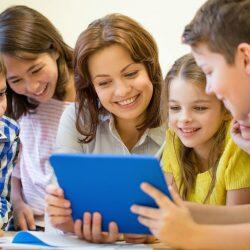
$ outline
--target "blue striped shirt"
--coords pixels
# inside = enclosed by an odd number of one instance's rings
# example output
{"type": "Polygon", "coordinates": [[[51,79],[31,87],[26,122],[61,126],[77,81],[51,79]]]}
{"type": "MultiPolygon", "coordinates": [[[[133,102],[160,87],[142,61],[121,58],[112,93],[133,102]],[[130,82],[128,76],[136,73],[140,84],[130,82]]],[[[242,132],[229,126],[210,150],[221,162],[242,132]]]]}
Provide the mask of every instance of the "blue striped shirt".
{"type": "Polygon", "coordinates": [[[10,179],[13,168],[16,161],[17,156],[20,142],[19,137],[19,127],[15,121],[5,116],[0,118],[0,228],[4,229],[6,227],[11,216],[11,205],[7,198],[9,194],[10,190],[10,179]]]}

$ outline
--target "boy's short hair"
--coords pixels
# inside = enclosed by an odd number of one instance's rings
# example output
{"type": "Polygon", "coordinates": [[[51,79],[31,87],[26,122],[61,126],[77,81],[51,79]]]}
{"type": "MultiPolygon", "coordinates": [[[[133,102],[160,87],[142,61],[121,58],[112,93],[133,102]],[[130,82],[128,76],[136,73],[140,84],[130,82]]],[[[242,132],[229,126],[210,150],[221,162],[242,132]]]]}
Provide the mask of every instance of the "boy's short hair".
{"type": "Polygon", "coordinates": [[[6,69],[2,59],[0,55],[0,76],[4,76],[5,78],[6,74],[6,69]]]}
{"type": "Polygon", "coordinates": [[[240,43],[250,43],[250,0],[208,0],[198,11],[190,24],[186,26],[182,37],[184,43],[196,47],[200,43],[206,44],[211,51],[222,54],[229,64],[233,64],[237,48],[240,43]]]}

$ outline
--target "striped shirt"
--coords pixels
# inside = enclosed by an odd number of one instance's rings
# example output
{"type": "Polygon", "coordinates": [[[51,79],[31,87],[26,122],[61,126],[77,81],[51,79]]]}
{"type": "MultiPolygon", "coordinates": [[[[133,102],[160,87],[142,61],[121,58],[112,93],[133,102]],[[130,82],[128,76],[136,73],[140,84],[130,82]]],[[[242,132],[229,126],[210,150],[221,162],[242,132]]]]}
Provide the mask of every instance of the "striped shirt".
{"type": "Polygon", "coordinates": [[[0,228],[4,229],[7,225],[11,215],[11,205],[8,200],[7,197],[9,193],[10,189],[10,177],[15,163],[16,157],[18,153],[19,143],[19,127],[15,121],[5,116],[0,118],[0,195],[1,193],[0,200],[1,198],[0,205],[0,228]]]}
{"type": "Polygon", "coordinates": [[[53,149],[57,132],[59,122],[61,115],[65,108],[70,103],[52,99],[45,103],[40,103],[35,112],[22,116],[19,122],[20,126],[21,152],[18,163],[13,172],[13,176],[21,180],[22,188],[22,193],[24,201],[31,207],[35,216],[35,219],[41,219],[42,221],[38,224],[43,225],[43,219],[45,204],[44,200],[45,194],[45,188],[51,180],[52,170],[48,162],[48,158],[53,149]]]}

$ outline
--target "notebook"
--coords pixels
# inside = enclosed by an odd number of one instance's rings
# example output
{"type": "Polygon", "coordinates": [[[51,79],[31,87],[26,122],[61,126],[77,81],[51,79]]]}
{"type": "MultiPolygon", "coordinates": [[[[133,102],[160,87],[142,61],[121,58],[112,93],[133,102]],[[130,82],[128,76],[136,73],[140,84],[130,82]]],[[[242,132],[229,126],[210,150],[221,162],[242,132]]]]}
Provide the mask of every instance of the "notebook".
{"type": "Polygon", "coordinates": [[[134,204],[137,204],[152,207],[157,207],[153,199],[144,193],[140,188],[141,182],[148,182],[170,197],[166,182],[158,160],[152,156],[136,155],[83,154],[53,154],[50,158],[50,162],[54,169],[59,185],[64,191],[66,199],[70,200],[71,204],[73,219],[82,219],[83,213],[88,212],[92,213],[97,212],[101,213],[102,217],[102,231],[108,231],[108,226],[111,221],[117,222],[120,233],[150,234],[149,230],[138,222],[137,216],[130,211],[130,207],[134,204]]]}

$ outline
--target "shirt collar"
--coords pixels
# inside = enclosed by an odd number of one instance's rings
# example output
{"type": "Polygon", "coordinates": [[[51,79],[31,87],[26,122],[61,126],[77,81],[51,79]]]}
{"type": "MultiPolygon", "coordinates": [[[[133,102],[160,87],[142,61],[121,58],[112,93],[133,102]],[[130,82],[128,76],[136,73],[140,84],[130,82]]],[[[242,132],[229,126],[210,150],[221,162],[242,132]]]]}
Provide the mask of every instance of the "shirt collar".
{"type": "Polygon", "coordinates": [[[0,118],[0,140],[2,141],[6,141],[8,139],[4,132],[4,126],[5,126],[2,120],[0,118]]]}
{"type": "MultiPolygon", "coordinates": [[[[154,128],[150,128],[146,129],[140,140],[145,141],[147,137],[148,137],[154,141],[154,142],[160,146],[164,144],[165,138],[166,127],[165,126],[161,126],[161,127],[154,128]]],[[[114,119],[113,115],[109,114],[104,114],[106,115],[101,115],[101,121],[110,123],[109,124],[109,128],[112,133],[117,133],[116,131],[114,119]]]]}

